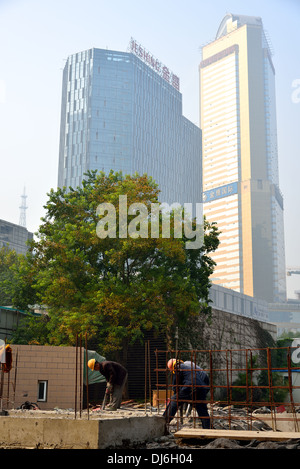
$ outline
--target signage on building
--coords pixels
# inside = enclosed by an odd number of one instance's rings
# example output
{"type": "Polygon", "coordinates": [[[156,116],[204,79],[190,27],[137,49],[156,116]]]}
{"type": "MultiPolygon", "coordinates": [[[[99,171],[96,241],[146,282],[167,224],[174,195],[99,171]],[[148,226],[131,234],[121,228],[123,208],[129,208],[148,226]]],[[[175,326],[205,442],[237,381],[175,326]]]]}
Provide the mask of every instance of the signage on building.
{"type": "Polygon", "coordinates": [[[209,202],[218,199],[236,194],[237,194],[238,190],[238,184],[239,183],[235,182],[223,186],[217,187],[213,189],[206,191],[203,194],[203,202],[209,202]]]}
{"type": "Polygon", "coordinates": [[[149,52],[135,40],[136,39],[131,38],[129,46],[129,51],[133,53],[156,72],[165,80],[170,84],[177,90],[179,91],[180,87],[180,82],[179,77],[172,72],[169,68],[164,65],[149,52]]]}

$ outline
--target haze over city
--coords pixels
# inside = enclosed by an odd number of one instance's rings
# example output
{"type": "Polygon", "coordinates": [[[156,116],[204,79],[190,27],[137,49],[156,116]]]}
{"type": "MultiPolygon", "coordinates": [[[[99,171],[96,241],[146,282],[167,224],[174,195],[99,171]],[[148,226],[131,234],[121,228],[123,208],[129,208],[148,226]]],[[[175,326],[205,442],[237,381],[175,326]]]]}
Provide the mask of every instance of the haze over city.
{"type": "MultiPolygon", "coordinates": [[[[57,186],[62,70],[66,59],[69,55],[92,47],[126,51],[132,36],[180,77],[180,90],[183,96],[183,114],[195,124],[199,125],[199,78],[198,67],[201,60],[201,46],[215,39],[216,32],[222,19],[226,13],[260,16],[270,39],[274,54],[272,59],[276,70],[277,125],[278,139],[279,180],[284,200],[286,266],[300,266],[300,251],[298,247],[298,234],[300,229],[298,180],[300,167],[299,149],[300,145],[299,129],[300,115],[300,75],[296,35],[300,14],[300,3],[296,0],[276,0],[243,2],[214,0],[209,2],[190,0],[183,3],[177,0],[153,1],[149,3],[130,0],[126,2],[116,1],[109,2],[89,0],[84,3],[70,0],[45,2],[34,0],[0,0],[0,36],[2,47],[2,58],[0,72],[0,149],[2,173],[0,189],[0,218],[18,224],[20,215],[21,195],[26,186],[27,202],[27,229],[33,232],[37,231],[49,191],[57,186]]],[[[293,290],[300,289],[300,275],[288,278],[288,293],[291,298],[293,290]]]]}

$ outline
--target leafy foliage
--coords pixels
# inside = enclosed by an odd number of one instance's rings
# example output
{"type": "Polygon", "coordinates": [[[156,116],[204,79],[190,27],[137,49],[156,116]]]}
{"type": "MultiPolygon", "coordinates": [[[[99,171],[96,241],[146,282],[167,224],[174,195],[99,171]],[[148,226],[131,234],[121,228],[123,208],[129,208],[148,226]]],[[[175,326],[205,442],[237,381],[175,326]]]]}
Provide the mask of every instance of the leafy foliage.
{"type": "Polygon", "coordinates": [[[26,255],[18,254],[14,250],[10,250],[7,246],[0,249],[0,306],[13,306],[20,309],[28,310],[28,304],[34,304],[36,300],[36,293],[33,288],[34,280],[34,273],[32,269],[32,258],[31,254],[26,255]]]}
{"type": "MultiPolygon", "coordinates": [[[[217,227],[205,221],[204,245],[199,249],[185,249],[185,238],[175,238],[173,224],[169,238],[163,238],[161,230],[158,237],[121,238],[119,219],[119,196],[126,194],[128,207],[133,203],[143,203],[151,214],[151,204],[158,202],[158,186],[145,175],[124,176],[120,173],[100,174],[89,172],[81,187],[65,189],[51,190],[46,207],[46,213],[38,233],[39,239],[31,245],[32,261],[30,273],[34,273],[33,284],[39,303],[47,306],[50,320],[47,326],[45,343],[71,345],[75,343],[76,334],[87,331],[89,337],[96,338],[102,353],[117,351],[143,336],[143,331],[152,329],[158,333],[169,331],[173,324],[185,324],[191,316],[198,315],[201,307],[204,313],[209,311],[208,293],[210,284],[209,277],[213,271],[214,263],[207,254],[218,247],[217,227]],[[116,212],[116,238],[98,238],[96,231],[98,222],[97,207],[103,203],[113,204],[116,212]]],[[[128,223],[135,219],[135,215],[128,215],[128,223]]],[[[148,234],[150,230],[151,220],[149,215],[148,222],[148,234]]]]}
{"type": "Polygon", "coordinates": [[[239,373],[237,378],[233,384],[232,395],[231,397],[233,401],[242,401],[247,402],[251,401],[255,403],[262,403],[265,405],[277,404],[278,405],[283,403],[288,392],[284,378],[280,372],[275,372],[273,368],[269,376],[268,370],[259,368],[258,357],[254,355],[252,364],[248,363],[248,373],[239,373]]]}

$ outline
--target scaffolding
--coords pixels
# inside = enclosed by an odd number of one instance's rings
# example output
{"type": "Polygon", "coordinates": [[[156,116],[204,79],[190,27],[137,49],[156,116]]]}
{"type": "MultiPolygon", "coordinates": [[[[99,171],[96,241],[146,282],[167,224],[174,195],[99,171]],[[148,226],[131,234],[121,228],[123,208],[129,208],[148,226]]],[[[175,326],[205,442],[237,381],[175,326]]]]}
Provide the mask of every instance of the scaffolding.
{"type": "MultiPolygon", "coordinates": [[[[204,419],[195,411],[199,404],[207,406],[212,429],[215,422],[221,419],[226,420],[226,428],[231,429],[233,421],[242,420],[248,430],[253,430],[253,424],[257,419],[253,412],[267,413],[264,421],[269,420],[271,429],[277,431],[278,421],[292,421],[296,432],[299,432],[300,390],[299,382],[300,374],[300,367],[292,361],[292,354],[299,353],[292,347],[275,348],[216,350],[156,350],[156,389],[155,393],[158,412],[161,408],[166,409],[171,400],[176,403],[177,411],[173,420],[177,425],[177,429],[186,422],[192,422],[194,429],[204,419]],[[191,362],[191,382],[189,386],[180,383],[178,367],[171,374],[166,365],[170,358],[175,358],[178,366],[182,362],[191,362]],[[204,383],[200,385],[195,383],[196,370],[193,365],[198,365],[209,378],[209,384],[204,383]],[[209,392],[204,400],[198,400],[196,394],[197,388],[206,387],[209,392]],[[186,387],[191,387],[190,397],[186,399],[186,387]],[[226,412],[215,412],[216,404],[219,409],[226,409],[226,412]],[[243,409],[243,415],[237,415],[236,409],[243,409]],[[181,390],[185,387],[185,398],[181,398],[181,390]]],[[[171,424],[167,421],[167,427],[171,424]]]]}

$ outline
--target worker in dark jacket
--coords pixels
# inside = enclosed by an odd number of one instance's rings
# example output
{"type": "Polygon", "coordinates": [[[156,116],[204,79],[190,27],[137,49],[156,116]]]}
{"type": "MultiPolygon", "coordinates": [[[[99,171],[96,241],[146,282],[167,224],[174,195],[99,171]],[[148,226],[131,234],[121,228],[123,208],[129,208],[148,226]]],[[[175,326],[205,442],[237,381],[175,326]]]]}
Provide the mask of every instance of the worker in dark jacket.
{"type": "Polygon", "coordinates": [[[123,366],[118,363],[111,361],[106,361],[98,362],[94,359],[88,361],[88,367],[94,371],[99,371],[106,379],[106,393],[110,396],[110,401],[107,407],[109,410],[114,411],[121,407],[121,403],[123,390],[127,379],[128,372],[123,366]]]}
{"type": "Polygon", "coordinates": [[[206,402],[204,402],[209,391],[209,379],[206,373],[198,366],[194,363],[189,361],[183,362],[172,358],[168,363],[168,367],[174,375],[173,380],[173,387],[174,393],[164,413],[167,423],[171,421],[175,415],[179,406],[186,402],[191,404],[194,400],[197,413],[201,420],[203,429],[207,429],[211,428],[210,419],[206,402]]]}

